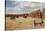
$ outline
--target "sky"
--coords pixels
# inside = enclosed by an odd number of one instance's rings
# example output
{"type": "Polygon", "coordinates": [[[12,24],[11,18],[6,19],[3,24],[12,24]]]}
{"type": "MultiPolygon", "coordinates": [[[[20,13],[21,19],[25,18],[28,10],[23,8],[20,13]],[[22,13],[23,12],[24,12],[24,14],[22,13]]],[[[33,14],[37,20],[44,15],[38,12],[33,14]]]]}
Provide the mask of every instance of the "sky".
{"type": "MultiPolygon", "coordinates": [[[[21,0],[21,1],[18,1],[18,0],[12,0],[12,1],[11,0],[6,0],[6,14],[18,14],[18,13],[21,14],[21,13],[25,13],[26,12],[27,13],[28,12],[29,13],[29,12],[32,12],[32,10],[33,8],[37,8],[40,7],[44,5],[42,3],[39,3],[39,0],[38,3],[31,3],[36,1],[37,2],[36,0],[35,1],[32,0],[32,1],[25,1],[24,0],[23,1],[21,0]]],[[[42,2],[45,2],[42,0],[42,2]]],[[[40,2],[41,2],[41,1],[40,2]]]]}
{"type": "Polygon", "coordinates": [[[45,0],[6,0],[9,1],[28,1],[39,2],[45,2],[45,0]]]}
{"type": "MultiPolygon", "coordinates": [[[[16,6],[12,4],[13,2],[18,1],[27,1],[29,0],[6,0],[6,6],[8,7],[12,7],[16,6]]],[[[35,2],[44,2],[44,0],[31,0],[29,1],[35,2]]]]}

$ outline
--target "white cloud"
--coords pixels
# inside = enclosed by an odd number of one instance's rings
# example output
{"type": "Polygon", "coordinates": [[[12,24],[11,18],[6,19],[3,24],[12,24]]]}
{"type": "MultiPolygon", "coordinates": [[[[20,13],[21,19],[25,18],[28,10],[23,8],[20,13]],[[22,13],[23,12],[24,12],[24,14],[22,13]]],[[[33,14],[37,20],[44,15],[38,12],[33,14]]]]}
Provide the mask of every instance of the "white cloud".
{"type": "Polygon", "coordinates": [[[7,13],[10,14],[8,13],[12,14],[13,12],[13,14],[17,13],[21,14],[19,13],[30,12],[28,13],[32,12],[32,8],[39,8],[44,5],[42,5],[42,4],[38,2],[39,3],[33,3],[25,1],[27,2],[22,1],[24,2],[18,1],[20,2],[17,1],[14,3],[18,4],[18,5],[12,8],[10,7],[11,8],[7,8],[7,13]],[[22,3],[22,4],[21,5],[21,3],[22,3]]]}
{"type": "Polygon", "coordinates": [[[38,2],[45,2],[45,0],[10,0],[13,1],[27,1],[38,2]]]}

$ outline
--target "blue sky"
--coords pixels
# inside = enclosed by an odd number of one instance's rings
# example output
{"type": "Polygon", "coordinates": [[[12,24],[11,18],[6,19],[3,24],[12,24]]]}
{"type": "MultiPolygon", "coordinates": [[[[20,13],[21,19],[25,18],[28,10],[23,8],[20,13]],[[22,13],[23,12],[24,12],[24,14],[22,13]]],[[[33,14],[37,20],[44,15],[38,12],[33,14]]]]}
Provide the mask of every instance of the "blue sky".
{"type": "MultiPolygon", "coordinates": [[[[14,0],[11,1],[11,0],[6,0],[6,5],[7,7],[15,7],[15,5],[12,3],[16,1],[14,0]]],[[[40,1],[40,2],[44,2],[44,0],[41,1],[41,0],[37,0],[38,2],[40,1]]],[[[18,0],[16,0],[17,2],[18,0]]],[[[34,1],[34,0],[31,1],[34,1]]],[[[21,0],[20,0],[21,1],[21,0]]],[[[36,0],[35,0],[36,1],[36,0]]]]}
{"type": "Polygon", "coordinates": [[[15,5],[11,3],[15,2],[16,1],[12,1],[6,0],[6,7],[15,7],[15,5]]]}
{"type": "Polygon", "coordinates": [[[32,12],[32,8],[37,8],[41,6],[42,5],[44,4],[38,3],[31,3],[31,1],[29,2],[30,1],[23,2],[25,1],[14,1],[6,0],[6,14],[13,14],[11,13],[15,14],[19,13],[19,14],[27,12],[25,13],[29,12],[27,13],[32,12]]]}

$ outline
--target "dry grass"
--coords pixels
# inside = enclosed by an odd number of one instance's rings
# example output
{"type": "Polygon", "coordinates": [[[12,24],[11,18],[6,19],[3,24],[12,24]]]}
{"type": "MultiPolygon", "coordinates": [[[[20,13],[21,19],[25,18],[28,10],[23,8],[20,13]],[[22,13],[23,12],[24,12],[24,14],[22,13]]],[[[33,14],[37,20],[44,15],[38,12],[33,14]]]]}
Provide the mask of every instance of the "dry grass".
{"type": "Polygon", "coordinates": [[[30,29],[34,28],[34,22],[33,18],[30,17],[26,18],[20,17],[13,20],[10,19],[10,17],[8,18],[7,16],[6,21],[6,29],[14,29],[12,30],[17,29],[30,29]]]}

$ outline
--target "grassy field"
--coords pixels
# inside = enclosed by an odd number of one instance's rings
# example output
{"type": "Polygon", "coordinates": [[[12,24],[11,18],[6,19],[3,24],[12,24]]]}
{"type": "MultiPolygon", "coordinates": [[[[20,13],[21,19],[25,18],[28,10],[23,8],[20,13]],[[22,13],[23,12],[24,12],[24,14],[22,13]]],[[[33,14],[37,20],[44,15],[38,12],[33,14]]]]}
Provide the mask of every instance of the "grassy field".
{"type": "Polygon", "coordinates": [[[14,29],[12,30],[17,29],[33,29],[34,27],[34,19],[30,17],[25,18],[21,17],[11,20],[10,17],[6,17],[6,29],[14,29]]]}

